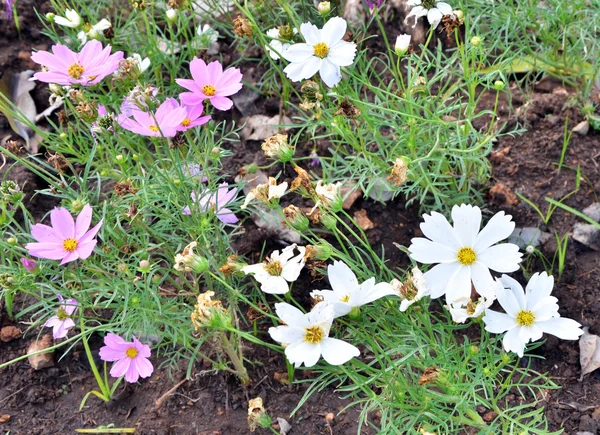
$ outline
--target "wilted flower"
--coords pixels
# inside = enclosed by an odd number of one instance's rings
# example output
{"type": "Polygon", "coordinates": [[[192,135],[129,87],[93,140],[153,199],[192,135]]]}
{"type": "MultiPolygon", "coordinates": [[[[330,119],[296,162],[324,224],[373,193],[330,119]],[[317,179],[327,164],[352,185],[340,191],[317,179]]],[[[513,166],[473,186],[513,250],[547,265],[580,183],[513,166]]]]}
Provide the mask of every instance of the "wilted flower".
{"type": "Polygon", "coordinates": [[[266,293],[275,294],[286,294],[289,290],[288,282],[292,282],[298,279],[300,273],[305,263],[304,259],[305,251],[305,247],[298,247],[295,243],[283,249],[280,254],[277,250],[272,252],[270,257],[266,258],[264,262],[252,265],[245,266],[242,270],[245,274],[253,274],[254,278],[261,284],[261,290],[266,293]],[[294,251],[297,247],[299,254],[294,257],[294,251]]]}
{"type": "Polygon", "coordinates": [[[306,245],[305,261],[312,260],[325,261],[331,258],[333,254],[333,248],[331,244],[322,240],[321,243],[314,245],[306,245]]]}
{"type": "Polygon", "coordinates": [[[149,85],[144,89],[137,85],[132,89],[124,99],[120,108],[121,114],[130,117],[133,115],[133,111],[137,110],[148,111],[149,109],[149,105],[153,106],[157,103],[156,96],[158,93],[158,89],[149,85]]]}
{"type": "Polygon", "coordinates": [[[54,15],[53,20],[56,24],[66,27],[72,28],[76,28],[80,26],[82,21],[80,16],[77,11],[70,9],[66,9],[65,13],[65,17],[54,15]]]}
{"type": "Polygon", "coordinates": [[[227,316],[227,309],[224,308],[220,300],[214,300],[211,298],[215,295],[215,291],[208,291],[197,295],[197,302],[191,315],[191,320],[196,330],[206,327],[210,327],[215,321],[219,322],[227,316]]]}
{"type": "Polygon", "coordinates": [[[266,205],[270,207],[278,204],[279,199],[285,194],[288,186],[288,182],[284,182],[278,185],[276,179],[272,177],[269,177],[268,183],[259,185],[251,190],[247,195],[244,203],[240,208],[245,209],[252,200],[257,199],[266,205]]]}
{"type": "Polygon", "coordinates": [[[428,21],[433,28],[437,28],[444,15],[453,15],[453,8],[448,4],[444,2],[436,0],[408,0],[406,5],[412,7],[412,9],[404,21],[405,25],[410,17],[415,17],[413,27],[415,27],[419,18],[425,16],[427,16],[428,21]]]}
{"type": "Polygon", "coordinates": [[[252,27],[248,19],[244,18],[239,14],[233,21],[234,31],[238,37],[251,37],[253,33],[252,27]]]}
{"type": "Polygon", "coordinates": [[[14,206],[22,200],[24,195],[19,185],[15,181],[11,180],[4,180],[0,185],[0,201],[3,201],[14,206]]]}
{"type": "Polygon", "coordinates": [[[405,157],[398,157],[395,161],[390,174],[387,178],[387,180],[392,182],[393,186],[396,187],[401,186],[407,179],[408,169],[408,165],[405,157]]]}
{"type": "Polygon", "coordinates": [[[303,364],[307,367],[312,367],[317,363],[321,356],[331,365],[340,365],[361,354],[359,349],[344,341],[329,337],[330,328],[334,319],[335,311],[334,307],[324,302],[319,302],[310,312],[305,314],[297,308],[287,303],[276,303],[275,308],[277,315],[285,325],[269,328],[269,333],[274,340],[285,345],[285,354],[289,361],[297,367],[303,364]]]}
{"type": "Polygon", "coordinates": [[[209,99],[212,105],[219,110],[228,110],[233,106],[233,101],[228,97],[238,92],[242,87],[241,79],[242,75],[239,69],[235,68],[229,68],[223,71],[223,67],[220,62],[216,61],[212,62],[208,65],[201,59],[194,57],[190,64],[190,70],[193,79],[176,79],[176,83],[192,92],[182,92],[179,97],[182,103],[190,105],[194,105],[201,104],[205,99],[209,99]]]}
{"type": "Polygon", "coordinates": [[[580,324],[574,320],[560,317],[556,297],[550,296],[554,283],[554,278],[544,272],[534,274],[529,281],[525,291],[517,281],[506,275],[502,275],[500,281],[503,288],[497,288],[496,293],[498,302],[507,313],[502,313],[487,309],[483,318],[486,331],[493,333],[506,333],[503,339],[503,346],[506,351],[512,351],[522,358],[527,343],[539,340],[544,333],[552,334],[561,339],[570,340],[575,340],[583,334],[580,324]]]}
{"type": "Polygon", "coordinates": [[[291,160],[294,154],[295,148],[288,143],[288,134],[277,134],[268,138],[262,143],[261,147],[265,155],[268,157],[276,159],[283,163],[288,162],[291,160]]]}
{"type": "Polygon", "coordinates": [[[511,272],[518,270],[522,255],[517,245],[507,243],[494,245],[507,237],[513,232],[515,225],[510,216],[501,211],[493,216],[484,228],[480,232],[481,218],[481,211],[478,207],[464,204],[452,207],[453,228],[444,216],[436,212],[423,215],[424,221],[420,227],[426,238],[413,238],[409,248],[411,258],[425,264],[440,263],[424,274],[431,291],[431,298],[437,298],[445,294],[447,303],[470,299],[472,282],[478,294],[487,298],[493,298],[494,281],[489,269],[499,272],[511,272]]]}
{"type": "Polygon", "coordinates": [[[393,287],[395,291],[401,298],[400,311],[404,312],[413,304],[419,301],[424,297],[429,295],[430,291],[424,275],[418,267],[414,267],[404,283],[394,278],[390,283],[393,287]]]}
{"type": "Polygon", "coordinates": [[[330,208],[334,211],[338,211],[342,209],[343,203],[343,199],[341,193],[342,182],[326,184],[321,180],[319,180],[315,188],[316,194],[319,199],[324,206],[330,208]]]}
{"type": "Polygon", "coordinates": [[[65,302],[62,295],[58,294],[57,297],[61,304],[57,310],[56,315],[46,321],[43,326],[53,328],[53,338],[58,339],[66,337],[69,330],[75,326],[75,324],[71,317],[78,305],[77,299],[70,299],[65,302]]]}
{"type": "Polygon", "coordinates": [[[116,120],[113,114],[109,114],[105,106],[99,105],[97,109],[97,119],[91,125],[91,130],[93,135],[95,136],[95,133],[107,131],[110,131],[114,133],[114,129],[116,124],[116,120]]]}
{"type": "Polygon", "coordinates": [[[263,400],[259,397],[249,400],[248,405],[248,423],[250,432],[254,432],[257,427],[263,428],[267,428],[271,426],[271,418],[267,414],[263,405],[263,400]]]}
{"type": "Polygon", "coordinates": [[[303,99],[302,103],[300,103],[300,108],[303,110],[311,110],[315,108],[320,111],[320,102],[323,98],[323,96],[320,92],[320,88],[318,84],[311,80],[307,80],[301,87],[301,92],[303,99]]]}
{"type": "Polygon", "coordinates": [[[92,209],[89,204],[85,204],[75,223],[69,212],[64,208],[55,208],[50,214],[52,226],[37,223],[32,227],[31,233],[38,243],[28,243],[25,247],[31,256],[54,260],[61,260],[61,265],[75,260],[79,258],[85,259],[90,256],[97,242],[95,237],[102,224],[102,220],[95,226],[88,231],[92,217],[92,209]]]}
{"type": "MultiPolygon", "coordinates": [[[[231,202],[235,200],[237,192],[237,188],[228,189],[228,183],[224,182],[220,186],[216,193],[212,193],[205,190],[199,200],[195,192],[191,192],[191,198],[193,202],[197,204],[199,210],[202,212],[214,211],[218,219],[225,224],[236,224],[239,220],[231,210],[226,206],[231,202]]],[[[189,206],[184,208],[182,213],[187,215],[191,214],[191,210],[189,206]]]]}
{"type": "Polygon", "coordinates": [[[148,69],[151,64],[151,60],[147,57],[143,59],[141,57],[138,53],[134,53],[126,59],[122,60],[119,64],[119,68],[112,75],[117,79],[123,80],[128,78],[135,79],[139,77],[142,73],[148,69]]]}
{"type": "Polygon", "coordinates": [[[133,342],[127,342],[121,337],[112,333],[108,333],[104,339],[105,346],[101,347],[99,351],[100,358],[104,361],[115,362],[110,371],[111,376],[118,378],[125,375],[125,382],[134,383],[138,381],[139,377],[145,378],[150,377],[154,370],[152,363],[148,359],[151,355],[150,347],[141,343],[134,335],[133,342]]]}
{"type": "Polygon", "coordinates": [[[225,265],[219,267],[219,271],[226,275],[230,276],[237,273],[242,272],[243,268],[248,264],[238,260],[238,256],[234,254],[229,256],[225,265]]]}
{"type": "Polygon", "coordinates": [[[202,47],[208,48],[218,40],[219,36],[219,32],[213,28],[209,24],[199,25],[197,30],[198,42],[199,46],[202,47]]]}
{"type": "Polygon", "coordinates": [[[107,19],[103,19],[95,25],[86,25],[90,28],[87,31],[85,30],[80,31],[77,36],[81,43],[81,45],[85,44],[89,38],[94,39],[98,38],[101,32],[103,32],[111,27],[111,23],[107,19]]]}
{"type": "Polygon", "coordinates": [[[31,57],[33,61],[46,67],[47,71],[35,73],[34,78],[43,82],[64,85],[78,84],[84,86],[91,86],[98,83],[107,76],[113,73],[119,67],[119,63],[123,58],[123,52],[119,51],[111,55],[111,46],[107,45],[104,49],[98,40],[88,41],[79,53],[74,52],[64,45],[58,44],[52,46],[52,52],[40,51],[32,53],[31,57]]]}
{"type": "Polygon", "coordinates": [[[306,230],[309,226],[309,222],[303,211],[296,206],[292,204],[284,208],[283,211],[285,218],[285,224],[294,229],[298,231],[302,231],[306,230]]]}
{"type": "Polygon", "coordinates": [[[122,128],[144,136],[163,137],[173,137],[181,127],[181,125],[187,117],[187,112],[186,108],[182,107],[173,99],[168,99],[156,109],[154,114],[143,111],[137,108],[131,110],[130,115],[122,113],[117,117],[117,121],[122,128]]]}
{"type": "Polygon", "coordinates": [[[453,321],[457,323],[464,323],[469,318],[476,318],[481,316],[485,311],[488,308],[492,305],[495,300],[495,297],[491,298],[486,298],[482,296],[475,301],[471,300],[454,302],[446,307],[451,314],[453,321]]]}
{"type": "Polygon", "coordinates": [[[410,45],[411,39],[411,35],[409,34],[402,34],[398,36],[397,37],[395,45],[395,51],[398,56],[403,56],[408,50],[410,45]]]}
{"type": "Polygon", "coordinates": [[[319,72],[324,83],[329,87],[333,87],[341,81],[341,67],[352,65],[356,51],[356,44],[343,40],[347,25],[346,21],[340,17],[334,17],[329,20],[321,30],[311,23],[305,23],[300,26],[300,32],[304,36],[306,43],[294,44],[281,54],[285,59],[291,62],[284,70],[289,78],[295,82],[310,78],[319,72]]]}
{"type": "Polygon", "coordinates": [[[291,191],[299,191],[302,196],[307,197],[311,197],[315,192],[314,188],[310,179],[308,172],[302,168],[298,166],[294,166],[294,169],[298,175],[292,182],[291,187],[291,191]]]}
{"type": "Polygon", "coordinates": [[[323,300],[334,307],[334,317],[340,317],[350,313],[353,308],[357,308],[386,296],[396,296],[394,289],[389,283],[384,282],[375,284],[375,278],[373,277],[359,284],[356,276],[348,266],[342,261],[334,261],[333,265],[329,265],[327,271],[328,277],[332,290],[315,290],[311,292],[311,297],[316,299],[323,300]]]}
{"type": "Polygon", "coordinates": [[[180,271],[189,272],[194,271],[198,273],[205,272],[209,267],[209,263],[206,258],[196,254],[193,251],[197,244],[195,241],[187,245],[181,253],[176,254],[174,261],[174,269],[180,271]]]}
{"type": "Polygon", "coordinates": [[[6,18],[9,22],[13,20],[13,1],[15,0],[5,0],[5,10],[6,18]]]}

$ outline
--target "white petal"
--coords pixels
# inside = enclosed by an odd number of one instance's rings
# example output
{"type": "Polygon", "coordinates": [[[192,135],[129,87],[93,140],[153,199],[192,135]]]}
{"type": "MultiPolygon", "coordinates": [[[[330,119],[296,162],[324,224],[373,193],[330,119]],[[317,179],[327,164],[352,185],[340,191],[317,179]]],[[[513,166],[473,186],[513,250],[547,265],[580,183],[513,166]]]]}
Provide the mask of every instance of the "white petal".
{"type": "Polygon", "coordinates": [[[410,257],[416,261],[426,264],[439,263],[448,263],[457,262],[457,257],[456,252],[450,247],[441,243],[433,242],[424,238],[413,238],[409,247],[410,257]]]}
{"type": "Polygon", "coordinates": [[[444,15],[449,15],[453,14],[453,8],[448,4],[444,2],[437,2],[436,7],[436,8],[440,10],[440,12],[444,15]]]}
{"type": "Polygon", "coordinates": [[[284,294],[289,291],[289,287],[287,281],[283,277],[279,276],[269,276],[268,278],[262,281],[261,290],[266,293],[273,294],[284,294]]]}
{"type": "Polygon", "coordinates": [[[386,296],[397,296],[397,294],[392,286],[388,283],[379,283],[369,288],[368,290],[360,291],[360,305],[368,304],[376,300],[386,296]]]}
{"type": "Polygon", "coordinates": [[[405,18],[404,23],[406,24],[408,21],[410,17],[415,17],[415,22],[414,20],[413,28],[415,27],[419,18],[423,16],[427,15],[428,10],[423,7],[419,5],[420,6],[415,6],[405,18]]]}
{"type": "Polygon", "coordinates": [[[314,24],[308,23],[303,23],[300,27],[300,32],[305,39],[306,43],[312,46],[316,45],[317,43],[321,42],[321,31],[314,24]]]}
{"type": "Polygon", "coordinates": [[[241,270],[247,275],[248,274],[260,274],[265,275],[266,271],[264,267],[264,263],[256,263],[258,264],[244,266],[241,270]]]}
{"type": "Polygon", "coordinates": [[[509,272],[513,272],[519,269],[519,264],[522,259],[522,253],[519,252],[519,246],[509,243],[505,243],[503,244],[495,245],[488,248],[483,251],[477,253],[477,261],[481,262],[491,269],[495,271],[504,273],[509,272]]]}
{"type": "Polygon", "coordinates": [[[514,318],[506,314],[487,309],[483,318],[485,326],[485,330],[489,332],[498,334],[507,331],[516,327],[517,325],[514,318]]]}
{"type": "Polygon", "coordinates": [[[276,327],[271,327],[268,331],[272,339],[278,343],[289,344],[303,340],[305,333],[304,329],[294,328],[284,325],[276,327]]]}
{"type": "Polygon", "coordinates": [[[443,13],[436,8],[432,8],[434,9],[430,9],[427,13],[427,18],[430,24],[433,28],[437,28],[443,17],[443,13]]]}
{"type": "Polygon", "coordinates": [[[493,216],[477,236],[473,248],[477,251],[482,251],[496,243],[509,237],[515,228],[515,224],[512,220],[512,215],[505,215],[504,211],[500,211],[493,216]]]}
{"type": "Polygon", "coordinates": [[[530,279],[526,287],[526,292],[527,306],[530,310],[534,307],[543,299],[550,296],[554,284],[554,280],[553,276],[548,276],[547,272],[540,273],[535,273],[530,279]]]}
{"type": "Polygon", "coordinates": [[[479,207],[465,204],[459,205],[461,206],[455,205],[452,209],[452,213],[453,225],[458,239],[462,246],[472,247],[473,246],[481,224],[481,212],[479,207]]]}
{"type": "Polygon", "coordinates": [[[529,326],[521,326],[519,329],[519,334],[524,343],[534,342],[540,339],[543,335],[543,331],[535,324],[529,326]]]}
{"type": "Polygon", "coordinates": [[[321,344],[313,344],[302,341],[293,343],[286,347],[285,353],[290,362],[294,364],[298,368],[303,362],[306,367],[312,367],[317,363],[321,355],[321,344]]]}
{"type": "MultiPolygon", "coordinates": [[[[303,78],[302,72],[304,68],[304,62],[297,62],[295,63],[290,63],[286,68],[285,66],[284,71],[289,79],[294,82],[298,82],[304,79],[303,78]]],[[[246,198],[248,203],[249,194],[246,198]]],[[[247,205],[246,203],[243,205],[247,205]]]]}
{"type": "Polygon", "coordinates": [[[304,263],[288,262],[284,267],[282,271],[281,275],[285,280],[289,282],[293,282],[297,280],[304,266],[304,263]]]}
{"type": "Polygon", "coordinates": [[[340,66],[348,66],[353,63],[356,52],[356,44],[344,41],[340,41],[340,42],[330,49],[328,54],[327,59],[335,65],[340,66]]]}
{"type": "Polygon", "coordinates": [[[334,17],[329,20],[324,26],[321,32],[321,36],[328,47],[332,47],[343,38],[346,31],[347,25],[346,21],[340,17],[334,17]]]}
{"type": "MultiPolygon", "coordinates": [[[[278,50],[279,54],[280,54],[287,60],[291,62],[304,62],[314,55],[314,50],[312,46],[304,43],[298,43],[290,46],[285,52],[278,50]]],[[[275,41],[271,42],[271,46],[272,45],[275,41]]]]}
{"type": "Polygon", "coordinates": [[[446,300],[448,304],[456,301],[469,299],[471,294],[471,268],[460,265],[454,275],[448,280],[446,290],[446,300]]]}
{"type": "Polygon", "coordinates": [[[331,365],[339,365],[343,364],[351,359],[360,355],[359,349],[352,345],[339,339],[331,338],[327,338],[321,342],[321,351],[324,359],[331,365]]]}
{"type": "Polygon", "coordinates": [[[471,276],[473,284],[478,294],[487,298],[495,298],[497,286],[496,282],[491,275],[488,268],[483,264],[479,262],[475,262],[471,267],[471,276]]]}
{"type": "Polygon", "coordinates": [[[431,212],[431,215],[423,214],[424,222],[420,224],[421,230],[426,237],[435,242],[452,247],[456,251],[462,247],[462,245],[457,237],[454,229],[442,214],[435,212],[431,212]]]}
{"type": "Polygon", "coordinates": [[[536,325],[544,332],[565,340],[577,340],[583,333],[583,331],[580,324],[574,320],[566,318],[559,317],[540,322],[536,322],[536,325]]]}
{"type": "Polygon", "coordinates": [[[465,323],[466,320],[470,317],[465,308],[454,308],[450,306],[447,307],[452,317],[452,320],[456,323],[465,323]]]}
{"type": "Polygon", "coordinates": [[[507,275],[503,274],[500,279],[500,281],[504,288],[510,288],[517,300],[520,307],[526,307],[527,304],[524,291],[520,283],[511,277],[507,275]]]}
{"type": "Polygon", "coordinates": [[[314,76],[320,69],[325,60],[320,58],[313,56],[304,62],[304,66],[302,70],[302,79],[308,79],[314,76]]]}
{"type": "Polygon", "coordinates": [[[437,265],[425,273],[424,275],[429,287],[431,294],[431,298],[435,299],[445,294],[449,279],[456,273],[457,273],[461,266],[458,262],[453,263],[444,263],[437,265]]]}
{"type": "Polygon", "coordinates": [[[520,305],[513,291],[509,289],[498,289],[496,295],[498,301],[507,314],[516,319],[517,314],[525,307],[520,305]]]}
{"type": "Polygon", "coordinates": [[[297,246],[295,243],[291,245],[284,248],[281,252],[281,254],[278,253],[278,258],[281,263],[285,263],[289,261],[294,255],[294,251],[297,246]]]}
{"type": "Polygon", "coordinates": [[[524,352],[525,346],[525,342],[521,339],[519,331],[520,328],[517,327],[512,329],[507,332],[503,339],[503,346],[506,351],[511,351],[515,353],[520,357],[522,357],[524,352]]]}
{"type": "Polygon", "coordinates": [[[342,261],[334,261],[333,265],[329,265],[327,271],[329,282],[334,292],[340,296],[346,295],[354,289],[358,287],[358,281],[353,271],[342,261]]]}
{"type": "Polygon", "coordinates": [[[330,327],[333,321],[335,312],[334,307],[324,302],[319,302],[307,315],[308,320],[311,325],[318,325],[324,327],[327,336],[328,335],[330,327]]]}
{"type": "Polygon", "coordinates": [[[536,305],[530,308],[528,307],[534,314],[536,323],[548,320],[556,317],[560,317],[558,311],[559,307],[557,303],[558,299],[554,297],[547,297],[538,302],[536,305]]]}
{"type": "Polygon", "coordinates": [[[342,78],[341,74],[340,67],[335,65],[330,61],[326,57],[322,62],[319,70],[321,78],[326,85],[331,88],[335,86],[340,82],[342,78]]]}
{"type": "Polygon", "coordinates": [[[401,302],[400,306],[400,310],[401,312],[405,312],[410,306],[418,301],[417,298],[415,298],[411,300],[407,299],[403,299],[401,302]]]}
{"type": "Polygon", "coordinates": [[[307,316],[300,310],[292,305],[288,303],[275,303],[275,310],[278,317],[289,326],[299,328],[305,328],[310,326],[308,320],[307,316]]]}
{"type": "Polygon", "coordinates": [[[334,318],[342,317],[347,314],[351,311],[352,307],[349,302],[342,302],[339,295],[335,292],[330,290],[315,290],[310,293],[311,297],[315,298],[320,296],[324,302],[334,307],[334,318]]]}

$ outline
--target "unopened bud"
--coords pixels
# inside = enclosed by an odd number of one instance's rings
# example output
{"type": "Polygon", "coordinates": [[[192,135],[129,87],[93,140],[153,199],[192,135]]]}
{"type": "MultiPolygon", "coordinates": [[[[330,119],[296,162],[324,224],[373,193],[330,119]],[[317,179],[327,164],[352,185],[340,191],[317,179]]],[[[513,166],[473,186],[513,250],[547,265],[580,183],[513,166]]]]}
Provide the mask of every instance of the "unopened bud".
{"type": "Polygon", "coordinates": [[[166,11],[166,15],[167,19],[171,22],[173,22],[176,20],[177,16],[177,10],[173,9],[169,9],[166,11]]]}
{"type": "Polygon", "coordinates": [[[498,80],[494,82],[494,89],[498,91],[500,91],[504,90],[505,86],[505,84],[503,81],[499,80],[498,80]]]}
{"type": "Polygon", "coordinates": [[[125,161],[125,157],[122,155],[120,154],[115,156],[115,160],[119,163],[121,163],[125,161]]]}
{"type": "Polygon", "coordinates": [[[13,245],[13,246],[17,244],[17,239],[14,237],[10,237],[6,239],[6,241],[9,245],[13,245]]]}
{"type": "Polygon", "coordinates": [[[53,23],[55,18],[55,14],[51,12],[47,13],[46,13],[45,17],[48,22],[53,23]]]}
{"type": "Polygon", "coordinates": [[[471,45],[472,45],[476,47],[480,45],[482,41],[480,37],[476,36],[473,36],[471,39],[471,45]]]}
{"type": "Polygon", "coordinates": [[[143,273],[148,273],[151,269],[151,263],[147,260],[142,260],[139,262],[138,269],[139,271],[143,273]]]}
{"type": "Polygon", "coordinates": [[[36,273],[40,270],[39,269],[37,262],[33,260],[26,258],[21,258],[20,260],[23,266],[28,272],[32,273],[36,273]]]}
{"type": "Polygon", "coordinates": [[[329,1],[322,1],[324,2],[320,2],[317,7],[318,12],[322,15],[328,15],[331,9],[331,5],[329,1]]]}
{"type": "Polygon", "coordinates": [[[81,212],[86,204],[85,202],[79,199],[78,199],[71,201],[71,207],[70,207],[72,212],[77,213],[81,212]]]}

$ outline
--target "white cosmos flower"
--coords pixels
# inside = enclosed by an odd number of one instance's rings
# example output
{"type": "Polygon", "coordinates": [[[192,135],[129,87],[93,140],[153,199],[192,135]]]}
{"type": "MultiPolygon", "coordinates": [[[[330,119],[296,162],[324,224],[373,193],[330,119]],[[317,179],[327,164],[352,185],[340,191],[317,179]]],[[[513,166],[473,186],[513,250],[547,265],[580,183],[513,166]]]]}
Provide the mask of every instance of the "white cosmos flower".
{"type": "Polygon", "coordinates": [[[311,292],[311,297],[316,298],[320,297],[326,302],[334,307],[335,311],[335,317],[340,317],[346,315],[355,307],[359,307],[386,296],[398,296],[391,284],[385,282],[376,284],[374,276],[361,284],[359,284],[356,276],[348,266],[343,261],[335,261],[333,265],[329,265],[327,271],[329,280],[332,290],[315,290],[311,292]]]}
{"type": "Polygon", "coordinates": [[[77,37],[81,42],[82,45],[86,43],[89,37],[90,38],[94,39],[98,37],[100,33],[107,29],[111,27],[111,23],[106,19],[102,19],[101,21],[91,27],[87,32],[81,30],[78,34],[77,37]]]}
{"type": "Polygon", "coordinates": [[[444,15],[453,15],[453,8],[447,3],[435,0],[408,0],[407,5],[412,7],[411,12],[405,17],[405,25],[410,17],[415,17],[413,27],[415,27],[419,18],[425,16],[427,16],[428,21],[433,28],[437,28],[444,15]]]}
{"type": "Polygon", "coordinates": [[[453,302],[453,303],[445,307],[451,312],[452,320],[457,323],[464,323],[469,318],[476,318],[482,315],[485,311],[488,308],[493,304],[495,297],[486,298],[482,296],[476,301],[469,299],[466,301],[453,302]]]}
{"type": "Polygon", "coordinates": [[[80,26],[81,22],[81,18],[79,14],[75,10],[67,9],[65,12],[65,17],[55,16],[54,22],[59,25],[71,28],[76,28],[80,26]]]}
{"type": "Polygon", "coordinates": [[[463,204],[459,206],[455,205],[452,210],[453,228],[442,214],[434,212],[423,215],[425,221],[419,226],[426,238],[413,238],[409,248],[411,258],[425,264],[440,263],[424,274],[431,291],[431,298],[437,298],[445,294],[447,303],[470,299],[472,282],[478,294],[487,298],[493,298],[494,282],[489,269],[503,273],[517,271],[522,256],[517,245],[507,243],[494,245],[498,242],[508,237],[514,229],[515,225],[510,216],[501,211],[494,215],[483,229],[479,231],[481,223],[481,212],[478,207],[463,204]]]}
{"type": "MultiPolygon", "coordinates": [[[[280,55],[283,55],[291,45],[291,43],[280,40],[281,37],[279,28],[273,28],[266,32],[267,36],[273,39],[266,48],[266,50],[272,59],[276,60],[280,60],[280,55]]],[[[292,33],[297,34],[297,30],[298,29],[294,28],[292,33]]]]}
{"type": "Polygon", "coordinates": [[[307,248],[293,244],[283,249],[280,254],[277,250],[273,251],[270,257],[261,263],[243,267],[242,270],[245,274],[253,274],[254,278],[261,284],[261,290],[266,293],[275,294],[286,294],[289,290],[288,282],[292,282],[297,279],[305,263],[304,256],[307,248]],[[294,249],[297,248],[300,253],[294,257],[294,249]]]}
{"type": "Polygon", "coordinates": [[[424,275],[418,267],[414,267],[404,283],[394,278],[390,283],[397,295],[399,295],[402,299],[400,306],[400,311],[404,312],[413,304],[417,302],[426,296],[431,294],[424,275]]]}
{"type": "Polygon", "coordinates": [[[329,20],[320,31],[315,25],[306,22],[300,26],[300,33],[304,36],[306,43],[297,43],[288,48],[282,55],[285,59],[291,62],[284,70],[289,78],[295,82],[310,78],[319,72],[324,83],[330,87],[335,87],[342,79],[340,67],[352,65],[356,52],[356,44],[343,40],[347,25],[346,21],[340,17],[334,17],[329,20]]]}
{"type": "Polygon", "coordinates": [[[502,313],[487,309],[483,320],[487,331],[493,333],[506,333],[503,339],[503,346],[506,351],[512,351],[522,358],[527,342],[539,340],[544,333],[552,334],[561,339],[570,340],[576,340],[583,332],[579,323],[574,320],[560,317],[556,298],[550,295],[553,288],[554,280],[552,276],[548,276],[546,272],[533,274],[525,289],[525,292],[517,281],[504,274],[501,278],[502,288],[497,290],[497,297],[498,301],[506,313],[502,313]]]}
{"type": "Polygon", "coordinates": [[[303,363],[307,368],[315,365],[322,355],[326,362],[332,365],[338,365],[343,364],[352,358],[359,356],[360,352],[358,348],[344,341],[329,337],[330,328],[334,319],[334,307],[324,302],[319,302],[310,312],[305,314],[295,307],[287,303],[275,303],[275,309],[278,316],[286,325],[269,328],[269,333],[273,340],[286,345],[285,353],[288,361],[298,367],[303,363]]]}
{"type": "Polygon", "coordinates": [[[411,39],[411,35],[409,34],[402,34],[398,36],[397,37],[395,45],[395,51],[398,56],[401,56],[405,54],[408,50],[410,45],[411,39]]]}

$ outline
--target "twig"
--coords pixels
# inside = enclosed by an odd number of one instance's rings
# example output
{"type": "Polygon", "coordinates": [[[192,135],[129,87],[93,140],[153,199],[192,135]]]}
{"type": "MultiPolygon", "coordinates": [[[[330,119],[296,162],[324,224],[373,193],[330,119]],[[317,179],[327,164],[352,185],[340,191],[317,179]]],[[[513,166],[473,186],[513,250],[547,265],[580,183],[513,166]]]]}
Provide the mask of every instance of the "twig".
{"type": "Polygon", "coordinates": [[[189,379],[185,378],[169,390],[158,399],[155,402],[155,410],[158,410],[163,404],[166,399],[167,398],[171,395],[183,384],[189,379]]]}

